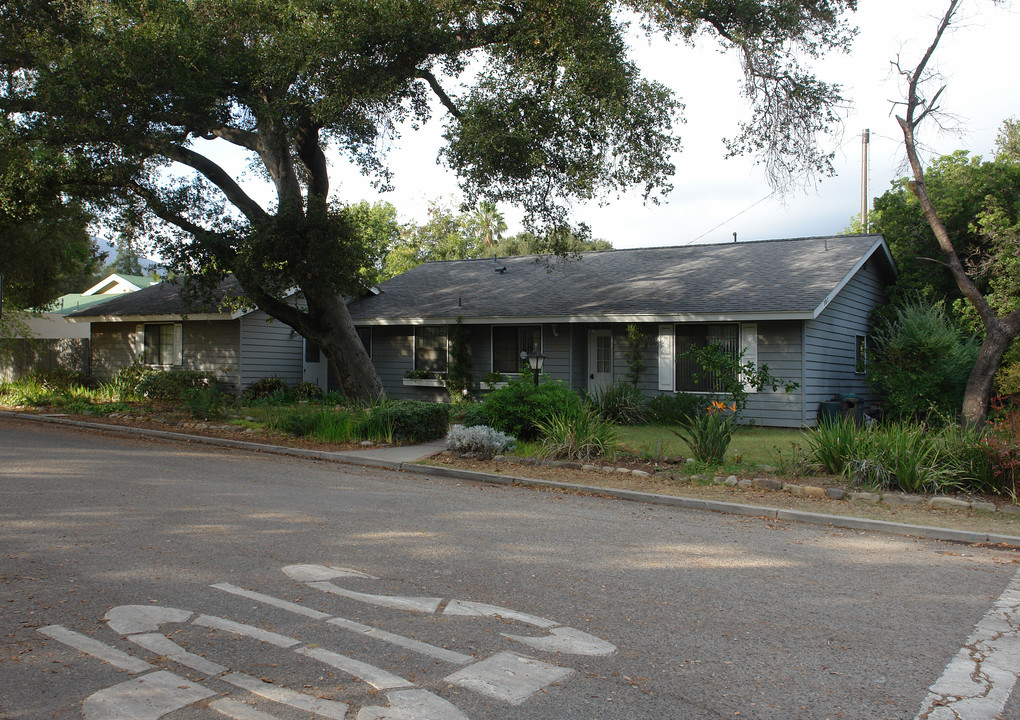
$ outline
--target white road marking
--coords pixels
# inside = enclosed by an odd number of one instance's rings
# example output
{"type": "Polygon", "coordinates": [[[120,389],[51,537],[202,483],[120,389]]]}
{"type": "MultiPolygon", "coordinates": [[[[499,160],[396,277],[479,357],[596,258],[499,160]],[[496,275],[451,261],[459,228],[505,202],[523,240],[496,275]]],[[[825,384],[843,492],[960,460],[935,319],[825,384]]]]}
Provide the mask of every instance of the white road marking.
{"type": "Polygon", "coordinates": [[[229,670],[227,667],[211,661],[201,656],[191,653],[172,640],[159,633],[146,633],[127,636],[128,639],[155,654],[164,656],[177,663],[209,676],[216,676],[229,670]]]}
{"type": "Polygon", "coordinates": [[[510,653],[503,652],[446,677],[446,681],[507,702],[513,705],[518,705],[543,688],[570,676],[575,671],[510,653]]]}
{"type": "Polygon", "coordinates": [[[261,680],[242,673],[232,673],[221,678],[226,682],[269,700],[334,720],[344,720],[348,707],[345,703],[319,698],[283,686],[267,683],[261,680]]]}
{"type": "Polygon", "coordinates": [[[502,632],[503,636],[542,651],[589,656],[602,656],[609,655],[616,651],[616,646],[588,633],[569,627],[558,627],[551,630],[549,636],[519,636],[502,632]]]}
{"type": "Polygon", "coordinates": [[[328,582],[309,582],[308,585],[339,596],[345,597],[381,607],[386,607],[425,613],[435,613],[443,598],[425,597],[408,597],[368,594],[345,589],[328,582]]]}
{"type": "Polygon", "coordinates": [[[202,615],[193,621],[193,624],[220,630],[248,637],[283,648],[290,648],[302,643],[296,639],[249,625],[214,616],[202,615]]]}
{"type": "Polygon", "coordinates": [[[462,665],[474,662],[475,658],[470,656],[379,629],[367,626],[338,617],[327,621],[328,623],[422,654],[444,661],[462,665]]]}
{"type": "Polygon", "coordinates": [[[162,606],[124,605],[113,608],[106,614],[105,618],[109,626],[114,630],[125,635],[146,632],[156,632],[162,624],[173,622],[180,623],[187,621],[193,614],[193,612],[162,606]]]}
{"type": "Polygon", "coordinates": [[[114,666],[132,673],[137,673],[153,669],[150,664],[111,646],[89,637],[58,625],[54,625],[40,628],[39,632],[66,645],[95,657],[114,666]]]}
{"type": "Polygon", "coordinates": [[[288,601],[241,588],[228,583],[212,584],[213,588],[254,600],[314,619],[324,619],[332,616],[328,614],[288,601]]]}
{"type": "Polygon", "coordinates": [[[499,606],[482,603],[458,600],[454,599],[450,601],[444,611],[444,615],[465,616],[499,617],[519,621],[541,628],[546,629],[558,626],[559,623],[537,616],[499,606]]]}
{"type": "Polygon", "coordinates": [[[1000,715],[1009,699],[1020,673],[1020,572],[1018,572],[993,607],[977,625],[964,646],[946,668],[943,674],[931,687],[915,720],[987,720],[1000,715]]]}
{"type": "Polygon", "coordinates": [[[294,651],[317,660],[338,669],[359,679],[377,689],[382,690],[413,687],[413,683],[374,666],[337,653],[319,648],[299,648],[294,651]]]}
{"type": "Polygon", "coordinates": [[[208,704],[210,708],[234,720],[280,720],[279,718],[251,707],[239,701],[229,698],[222,698],[208,704]]]}
{"type": "Polygon", "coordinates": [[[412,690],[403,690],[386,693],[391,706],[387,707],[374,706],[361,708],[355,720],[468,720],[467,716],[452,704],[428,691],[417,689],[412,690]]]}
{"type": "Polygon", "coordinates": [[[216,693],[182,677],[166,671],[158,671],[99,691],[88,697],[83,704],[83,717],[87,720],[157,720],[167,714],[195,702],[211,697],[216,693]]]}
{"type": "Polygon", "coordinates": [[[293,579],[302,582],[320,581],[334,579],[340,577],[355,577],[373,580],[378,580],[378,578],[356,570],[345,568],[308,564],[296,564],[282,568],[283,572],[293,579]]]}

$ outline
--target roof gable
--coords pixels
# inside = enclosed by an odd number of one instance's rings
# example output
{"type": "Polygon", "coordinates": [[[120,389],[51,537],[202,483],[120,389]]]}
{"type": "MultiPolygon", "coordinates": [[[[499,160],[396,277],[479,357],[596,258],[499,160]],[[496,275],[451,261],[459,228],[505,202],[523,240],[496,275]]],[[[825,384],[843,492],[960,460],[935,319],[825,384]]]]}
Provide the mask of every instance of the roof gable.
{"type": "Polygon", "coordinates": [[[854,235],[720,244],[585,252],[577,260],[530,256],[426,263],[380,285],[380,293],[350,303],[352,317],[363,324],[437,321],[463,317],[465,322],[510,318],[589,319],[621,320],[755,318],[806,318],[815,317],[872,255],[877,253],[892,274],[896,271],[881,235],[854,235]]]}
{"type": "Polygon", "coordinates": [[[233,317],[231,310],[223,306],[226,299],[239,293],[239,286],[233,276],[228,276],[215,290],[211,302],[195,304],[188,301],[181,293],[182,288],[179,280],[167,280],[133,292],[113,296],[95,307],[83,309],[68,316],[71,320],[106,321],[113,322],[142,319],[161,320],[200,316],[207,319],[211,317],[229,319],[233,317]]]}

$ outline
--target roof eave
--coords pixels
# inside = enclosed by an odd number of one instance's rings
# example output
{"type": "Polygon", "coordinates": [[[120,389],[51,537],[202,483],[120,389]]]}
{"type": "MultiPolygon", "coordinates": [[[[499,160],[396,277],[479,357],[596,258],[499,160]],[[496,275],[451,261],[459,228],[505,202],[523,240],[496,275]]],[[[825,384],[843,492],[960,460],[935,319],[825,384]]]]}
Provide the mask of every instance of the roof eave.
{"type": "Polygon", "coordinates": [[[595,323],[670,323],[779,321],[788,320],[808,320],[814,317],[812,311],[785,311],[777,312],[697,313],[651,314],[587,314],[563,316],[498,316],[464,317],[460,315],[441,316],[356,319],[352,322],[357,326],[383,326],[456,324],[459,319],[462,325],[525,324],[595,323]]]}

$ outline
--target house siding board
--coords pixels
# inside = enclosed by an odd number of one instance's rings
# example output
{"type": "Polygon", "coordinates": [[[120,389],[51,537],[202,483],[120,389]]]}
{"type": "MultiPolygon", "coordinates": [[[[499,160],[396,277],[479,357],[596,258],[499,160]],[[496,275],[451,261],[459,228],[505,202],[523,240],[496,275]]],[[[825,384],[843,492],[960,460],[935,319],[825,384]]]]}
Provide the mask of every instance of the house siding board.
{"type": "Polygon", "coordinates": [[[758,366],[767,365],[772,375],[785,381],[796,382],[801,387],[789,393],[781,388],[774,392],[770,388],[749,394],[744,420],[758,425],[778,427],[799,427],[803,424],[802,411],[802,396],[804,385],[802,375],[801,324],[798,320],[778,322],[758,322],[758,366]]]}
{"type": "Polygon", "coordinates": [[[854,364],[856,336],[867,335],[870,329],[872,309],[886,300],[881,271],[874,259],[864,266],[829,305],[816,318],[805,323],[805,386],[807,390],[805,398],[806,425],[816,425],[819,404],[832,398],[835,393],[859,395],[866,406],[875,399],[864,374],[856,374],[854,364]]]}
{"type": "Polygon", "coordinates": [[[135,361],[135,354],[132,345],[132,334],[136,328],[134,323],[102,323],[92,322],[91,328],[92,376],[94,381],[106,382],[112,379],[122,367],[130,366],[135,361]]]}
{"type": "Polygon", "coordinates": [[[236,388],[239,380],[239,368],[240,364],[238,354],[240,328],[237,321],[223,320],[225,321],[196,321],[183,323],[183,369],[213,374],[219,382],[232,388],[236,388]]]}
{"type": "Polygon", "coordinates": [[[270,321],[269,316],[260,310],[244,316],[240,321],[239,340],[241,359],[240,380],[243,388],[262,378],[275,376],[283,379],[290,385],[295,385],[303,381],[303,342],[301,336],[294,332],[291,327],[279,321],[270,321]]]}

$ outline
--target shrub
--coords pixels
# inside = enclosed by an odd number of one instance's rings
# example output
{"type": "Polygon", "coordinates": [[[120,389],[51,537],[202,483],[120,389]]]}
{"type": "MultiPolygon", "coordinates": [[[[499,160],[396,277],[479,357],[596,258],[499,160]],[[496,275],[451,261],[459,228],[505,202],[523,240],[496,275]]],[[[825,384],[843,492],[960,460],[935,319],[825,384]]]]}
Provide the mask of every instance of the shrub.
{"type": "Polygon", "coordinates": [[[515,438],[489,427],[482,425],[467,427],[460,425],[453,425],[447,435],[447,448],[452,451],[461,453],[472,452],[486,458],[512,451],[516,443],[515,438]]]}
{"type": "Polygon", "coordinates": [[[189,389],[206,388],[213,382],[209,374],[196,371],[182,370],[175,370],[167,371],[155,370],[144,374],[137,386],[136,393],[151,401],[160,402],[178,402],[183,400],[185,391],[189,389]]]}
{"type": "Polygon", "coordinates": [[[966,336],[946,311],[943,302],[932,303],[918,299],[897,308],[892,318],[879,325],[873,335],[874,350],[869,360],[868,380],[882,398],[886,413],[895,418],[924,419],[933,414],[952,416],[959,412],[968,377],[975,363],[979,347],[975,338],[966,336]]]}
{"type": "Polygon", "coordinates": [[[216,386],[186,388],[183,392],[183,401],[191,416],[197,419],[205,419],[218,418],[223,415],[225,400],[223,392],[216,386]]]}
{"type": "Polygon", "coordinates": [[[655,395],[646,402],[647,419],[651,421],[664,424],[676,424],[691,416],[698,414],[702,409],[703,397],[687,393],[667,394],[655,395]]]}
{"type": "Polygon", "coordinates": [[[555,381],[545,382],[536,387],[531,380],[513,379],[506,386],[492,391],[481,404],[480,416],[484,424],[523,440],[533,440],[539,436],[538,423],[548,418],[557,411],[580,407],[582,403],[580,396],[569,388],[555,381]]]}
{"type": "Polygon", "coordinates": [[[823,422],[806,436],[807,444],[816,460],[829,472],[842,475],[859,484],[913,493],[933,493],[965,489],[978,492],[996,492],[994,464],[986,451],[986,444],[981,433],[952,424],[934,428],[923,422],[903,421],[859,428],[848,418],[837,418],[823,422]]]}
{"type": "Polygon", "coordinates": [[[120,368],[112,380],[111,385],[117,389],[122,396],[127,395],[134,396],[139,395],[138,388],[139,384],[146,376],[155,372],[153,369],[138,362],[120,368]]]}
{"type": "Polygon", "coordinates": [[[708,465],[717,465],[722,464],[725,452],[730,443],[736,424],[736,406],[713,401],[704,413],[688,417],[671,431],[687,443],[695,460],[708,465]]]}
{"type": "Polygon", "coordinates": [[[640,390],[632,384],[619,382],[596,390],[591,394],[589,399],[592,405],[604,419],[620,424],[627,425],[635,425],[644,422],[647,415],[645,399],[640,390]]]}
{"type": "MultiPolygon", "coordinates": [[[[293,391],[297,398],[307,400],[320,400],[324,398],[325,394],[321,388],[314,383],[308,382],[302,382],[295,387],[293,391]]],[[[283,391],[286,392],[286,384],[284,383],[283,391]]]]}
{"type": "Polygon", "coordinates": [[[384,413],[391,426],[394,439],[412,442],[425,442],[444,437],[449,426],[449,406],[443,403],[427,402],[411,400],[402,400],[378,405],[371,413],[384,413]]]}
{"type": "Polygon", "coordinates": [[[281,401],[288,393],[287,381],[282,377],[277,377],[273,375],[269,377],[260,377],[249,385],[242,396],[246,401],[281,401]]]}
{"type": "Polygon", "coordinates": [[[542,438],[542,456],[547,457],[584,462],[590,462],[603,457],[611,458],[615,456],[618,444],[615,424],[605,419],[594,407],[586,403],[579,403],[566,406],[553,412],[546,418],[538,422],[537,426],[542,438]]]}

